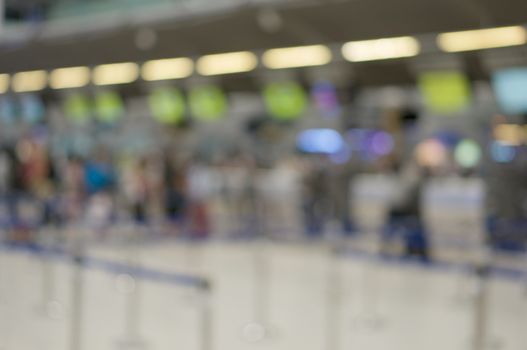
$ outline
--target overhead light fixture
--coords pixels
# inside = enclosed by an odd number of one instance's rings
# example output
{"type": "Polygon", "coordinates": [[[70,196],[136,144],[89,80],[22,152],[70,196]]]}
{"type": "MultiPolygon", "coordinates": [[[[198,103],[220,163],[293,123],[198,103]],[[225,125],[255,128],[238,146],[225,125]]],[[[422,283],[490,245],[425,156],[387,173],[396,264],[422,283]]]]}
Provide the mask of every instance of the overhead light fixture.
{"type": "Polygon", "coordinates": [[[90,69],[87,67],[80,66],[78,67],[72,67],[55,69],[50,73],[50,77],[49,81],[51,88],[56,89],[79,88],[88,85],[90,80],[90,69]]]}
{"type": "Polygon", "coordinates": [[[139,73],[139,68],[137,64],[130,62],[124,63],[119,63],[99,65],[94,68],[93,73],[92,80],[95,85],[107,85],[124,84],[133,82],[138,79],[139,73]]]}
{"type": "Polygon", "coordinates": [[[47,83],[47,72],[44,70],[36,70],[34,71],[29,71],[16,73],[13,77],[12,83],[12,87],[13,91],[18,92],[27,92],[38,91],[42,90],[46,87],[47,83]]]}
{"type": "Polygon", "coordinates": [[[256,55],[248,51],[244,51],[240,52],[236,52],[219,54],[215,54],[203,56],[197,61],[197,70],[199,74],[207,76],[212,75],[226,74],[247,72],[255,69],[258,63],[256,55]]]}
{"type": "Polygon", "coordinates": [[[194,65],[192,60],[189,58],[174,58],[172,59],[165,59],[153,60],[145,62],[142,67],[142,78],[147,81],[153,81],[186,78],[192,74],[194,65]]]}
{"type": "Polygon", "coordinates": [[[263,63],[267,68],[274,69],[293,68],[297,67],[316,66],[328,64],[332,58],[332,54],[329,48],[323,45],[313,45],[309,46],[305,46],[273,49],[268,50],[262,55],[263,63]]]}
{"type": "Polygon", "coordinates": [[[522,45],[527,43],[527,33],[524,27],[520,26],[511,26],[509,27],[503,27],[487,29],[454,32],[439,34],[437,38],[437,43],[440,49],[446,52],[459,52],[486,49],[513,46],[522,45]]]}
{"type": "Polygon", "coordinates": [[[9,87],[10,78],[9,74],[0,74],[0,94],[3,94],[7,92],[9,87]]]}
{"type": "Polygon", "coordinates": [[[348,42],[342,46],[342,53],[345,59],[352,62],[357,62],[379,60],[412,57],[418,55],[420,51],[420,44],[416,38],[408,36],[406,37],[401,37],[380,39],[348,42]]]}

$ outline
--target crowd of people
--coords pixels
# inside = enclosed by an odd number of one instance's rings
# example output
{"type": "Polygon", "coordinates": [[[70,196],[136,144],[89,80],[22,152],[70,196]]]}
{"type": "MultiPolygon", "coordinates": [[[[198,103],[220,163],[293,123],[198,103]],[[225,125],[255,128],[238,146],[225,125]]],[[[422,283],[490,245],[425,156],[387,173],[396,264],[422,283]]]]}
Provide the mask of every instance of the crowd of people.
{"type": "MultiPolygon", "coordinates": [[[[429,258],[429,246],[423,212],[423,190],[428,181],[435,176],[429,167],[423,166],[416,161],[398,164],[395,158],[383,158],[367,169],[355,160],[340,163],[320,154],[287,153],[270,164],[262,164],[251,154],[240,150],[207,157],[199,152],[193,153],[173,146],[142,153],[120,153],[107,147],[95,147],[88,155],[54,154],[45,137],[28,136],[0,147],[0,228],[13,240],[30,240],[38,228],[45,226],[64,227],[70,225],[87,227],[98,237],[105,237],[110,228],[123,223],[138,225],[149,228],[149,232],[172,236],[202,239],[212,236],[245,237],[271,236],[282,239],[303,237],[310,239],[322,238],[329,232],[344,235],[365,229],[355,222],[353,192],[354,178],[365,171],[391,176],[396,182],[392,187],[400,192],[397,198],[385,200],[384,228],[378,228],[386,242],[403,232],[406,254],[429,258]]],[[[492,186],[487,185],[487,202],[500,203],[492,195],[492,186]]],[[[494,219],[489,230],[502,222],[494,219]]],[[[486,216],[492,217],[493,211],[487,210],[486,216]]],[[[522,242],[525,234],[519,234],[522,242]]],[[[494,215],[499,219],[505,215],[494,215]]]]}
{"type": "Polygon", "coordinates": [[[125,222],[148,226],[162,226],[165,234],[204,238],[215,232],[237,236],[250,236],[274,233],[286,235],[304,232],[310,237],[322,236],[325,221],[336,219],[346,230],[350,228],[346,207],[347,199],[341,197],[346,191],[332,188],[333,179],[342,182],[343,173],[327,166],[323,157],[288,156],[269,167],[262,167],[248,154],[237,152],[212,161],[198,156],[184,156],[176,149],[166,149],[143,154],[119,154],[101,146],[85,157],[71,155],[57,156],[52,154],[45,140],[27,136],[10,145],[4,145],[0,150],[0,223],[13,239],[28,239],[35,229],[44,225],[62,226],[71,224],[88,226],[101,235],[113,224],[125,222]]]}

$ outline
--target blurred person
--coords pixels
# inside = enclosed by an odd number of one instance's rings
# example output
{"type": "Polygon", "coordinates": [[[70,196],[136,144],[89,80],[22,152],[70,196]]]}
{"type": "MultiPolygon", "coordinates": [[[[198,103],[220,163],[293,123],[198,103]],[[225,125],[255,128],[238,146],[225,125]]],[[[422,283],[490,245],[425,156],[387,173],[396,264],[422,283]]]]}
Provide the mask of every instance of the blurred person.
{"type": "Polygon", "coordinates": [[[305,232],[309,238],[319,238],[323,236],[327,217],[329,205],[328,172],[326,168],[322,163],[322,159],[317,158],[308,163],[308,169],[306,169],[302,183],[302,204],[304,215],[305,232]]]}
{"type": "Polygon", "coordinates": [[[9,225],[11,232],[11,238],[17,240],[30,241],[34,230],[41,222],[45,214],[47,190],[48,170],[48,156],[44,141],[25,136],[17,141],[13,147],[4,148],[2,159],[3,167],[2,173],[3,190],[9,214],[9,225]]]}
{"type": "Polygon", "coordinates": [[[257,207],[254,181],[255,182],[258,175],[256,167],[251,164],[250,160],[244,159],[244,157],[232,154],[223,159],[222,165],[219,174],[221,184],[219,184],[220,190],[226,222],[225,228],[228,234],[232,235],[245,237],[257,235],[261,229],[257,217],[257,207]]]}
{"type": "Polygon", "coordinates": [[[112,196],[116,185],[116,174],[109,154],[104,150],[99,150],[91,160],[85,163],[84,168],[84,178],[87,195],[86,222],[88,226],[94,229],[96,234],[100,236],[104,235],[113,218],[114,210],[114,205],[112,196]]]}
{"type": "Polygon", "coordinates": [[[150,224],[164,220],[164,201],[167,183],[165,181],[165,170],[168,165],[161,152],[153,152],[146,155],[144,159],[144,170],[143,168],[145,185],[147,190],[147,203],[145,203],[145,212],[150,221],[150,224]]]}
{"type": "Polygon", "coordinates": [[[301,203],[301,182],[302,176],[298,160],[293,157],[288,157],[278,161],[274,167],[266,171],[261,178],[258,191],[260,199],[264,201],[266,225],[271,232],[280,234],[281,236],[294,234],[302,230],[301,203]]]}
{"type": "Polygon", "coordinates": [[[40,224],[42,217],[42,200],[45,193],[45,188],[47,173],[47,156],[44,144],[33,138],[27,136],[19,139],[15,146],[14,153],[10,154],[11,174],[10,193],[8,197],[8,203],[12,227],[12,238],[16,240],[27,241],[32,241],[33,230],[40,224]]]}
{"type": "Polygon", "coordinates": [[[165,188],[164,207],[166,216],[172,228],[176,233],[184,228],[186,221],[186,216],[188,205],[187,193],[188,189],[188,185],[184,166],[174,166],[168,159],[165,168],[165,188]]]}
{"type": "Polygon", "coordinates": [[[0,193],[5,203],[8,221],[6,224],[11,236],[16,230],[20,229],[20,221],[18,207],[19,197],[22,196],[25,191],[24,181],[22,177],[20,160],[17,156],[16,150],[11,146],[5,146],[0,153],[0,193]]]}
{"type": "Polygon", "coordinates": [[[1,147],[0,150],[0,232],[4,233],[4,229],[8,227],[9,222],[7,210],[7,206],[6,199],[9,190],[10,183],[11,161],[10,156],[9,158],[7,147],[1,147]]]}
{"type": "Polygon", "coordinates": [[[511,118],[500,115],[496,115],[491,121],[489,137],[491,143],[491,157],[486,165],[484,180],[487,186],[486,205],[488,240],[492,248],[510,251],[527,250],[527,145],[523,144],[516,145],[503,143],[498,140],[497,133],[501,125],[512,124],[511,118]],[[507,150],[508,157],[500,157],[500,152],[493,153],[494,146],[500,151],[507,150]]]}
{"type": "Polygon", "coordinates": [[[23,168],[28,194],[28,202],[25,209],[29,211],[29,215],[24,220],[35,228],[39,225],[59,224],[58,201],[58,197],[56,191],[56,184],[57,184],[55,164],[52,158],[48,145],[46,133],[36,133],[35,136],[27,138],[25,143],[19,145],[18,151],[23,163],[23,168]]]}
{"type": "Polygon", "coordinates": [[[515,162],[507,163],[500,163],[494,162],[489,166],[485,181],[487,185],[486,207],[487,217],[487,228],[489,235],[489,242],[493,248],[510,251],[527,250],[527,147],[523,146],[523,150],[519,151],[518,158],[515,162]]]}
{"type": "Polygon", "coordinates": [[[331,203],[331,218],[340,224],[341,231],[346,235],[352,234],[354,230],[354,227],[350,213],[352,209],[350,205],[351,200],[350,195],[350,189],[353,184],[354,175],[356,174],[355,168],[350,164],[347,163],[343,164],[335,164],[330,167],[328,175],[329,199],[331,203]]]}
{"type": "Polygon", "coordinates": [[[240,182],[237,186],[240,191],[237,204],[238,208],[239,219],[242,225],[242,236],[259,237],[270,234],[269,226],[266,217],[268,209],[263,202],[261,191],[258,191],[258,181],[262,179],[263,175],[262,169],[258,167],[250,156],[246,155],[240,155],[236,161],[238,170],[238,178],[240,182]]]}
{"type": "Polygon", "coordinates": [[[93,158],[85,163],[84,168],[84,177],[87,193],[90,195],[94,195],[98,193],[107,192],[107,193],[113,190],[115,183],[115,172],[110,158],[106,151],[99,151],[93,158]]]}
{"type": "Polygon", "coordinates": [[[145,224],[147,221],[147,205],[149,197],[149,184],[147,180],[147,175],[146,171],[147,167],[147,163],[146,159],[141,159],[139,160],[130,160],[126,161],[123,167],[120,182],[126,205],[133,219],[136,224],[145,224]]]}
{"type": "Polygon", "coordinates": [[[18,208],[18,199],[24,189],[20,168],[20,164],[14,148],[10,147],[6,147],[4,150],[2,159],[4,168],[3,175],[3,184],[4,182],[3,195],[7,211],[7,227],[9,236],[13,235],[13,231],[17,230],[19,225],[18,208]]]}
{"type": "Polygon", "coordinates": [[[238,224],[236,233],[243,237],[261,237],[270,233],[267,216],[269,209],[265,204],[261,188],[269,188],[268,182],[265,175],[270,171],[266,168],[259,167],[252,155],[242,150],[240,150],[231,155],[229,167],[229,179],[232,197],[231,199],[234,207],[235,219],[238,224]]]}
{"type": "Polygon", "coordinates": [[[208,209],[208,201],[212,196],[214,181],[206,165],[200,160],[196,159],[187,169],[188,187],[188,227],[190,238],[202,239],[208,237],[210,233],[210,221],[208,209]]]}
{"type": "Polygon", "coordinates": [[[69,156],[67,159],[63,168],[62,180],[63,204],[63,215],[65,216],[65,220],[72,222],[78,221],[82,215],[86,198],[86,188],[84,178],[84,162],[81,158],[74,156],[69,156]]]}
{"type": "Polygon", "coordinates": [[[10,182],[11,163],[11,159],[9,155],[7,147],[2,147],[0,150],[0,196],[3,197],[7,192],[9,188],[10,182]]]}
{"type": "Polygon", "coordinates": [[[398,163],[394,164],[393,170],[398,173],[399,183],[399,194],[390,207],[388,213],[388,221],[387,226],[384,232],[384,240],[402,238],[404,246],[404,253],[406,256],[419,258],[424,261],[429,261],[430,255],[428,241],[422,215],[422,206],[421,201],[423,188],[430,174],[430,169],[418,166],[416,163],[412,162],[401,170],[398,163]]]}
{"type": "Polygon", "coordinates": [[[43,206],[42,223],[45,225],[59,226],[63,223],[60,203],[61,199],[58,186],[59,182],[57,165],[48,151],[47,154],[47,162],[48,164],[44,182],[42,186],[42,194],[43,206]]]}

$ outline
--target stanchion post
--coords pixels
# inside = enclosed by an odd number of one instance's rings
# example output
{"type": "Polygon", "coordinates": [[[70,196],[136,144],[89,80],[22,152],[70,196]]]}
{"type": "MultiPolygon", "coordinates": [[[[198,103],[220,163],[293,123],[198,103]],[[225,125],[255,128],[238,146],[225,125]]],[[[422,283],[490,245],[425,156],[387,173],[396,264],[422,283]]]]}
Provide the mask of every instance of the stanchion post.
{"type": "Polygon", "coordinates": [[[257,242],[257,249],[254,262],[255,264],[255,284],[254,289],[255,293],[254,300],[254,305],[255,321],[260,322],[263,326],[268,326],[268,289],[269,285],[268,280],[269,279],[264,247],[260,247],[257,242]]]}
{"type": "Polygon", "coordinates": [[[340,247],[337,245],[333,245],[330,249],[329,255],[328,270],[327,297],[327,317],[326,324],[327,350],[340,350],[340,315],[342,291],[341,292],[342,284],[338,256],[340,247]]]}
{"type": "Polygon", "coordinates": [[[474,310],[472,350],[484,350],[489,343],[488,332],[488,312],[489,290],[489,281],[493,264],[493,253],[491,247],[485,247],[482,251],[482,255],[474,267],[474,272],[476,279],[476,283],[474,297],[474,310]]]}
{"type": "Polygon", "coordinates": [[[213,336],[212,319],[213,315],[212,310],[211,289],[211,285],[209,281],[203,280],[198,286],[198,292],[200,293],[202,305],[201,306],[200,329],[200,350],[213,350],[213,336]]]}
{"type": "Polygon", "coordinates": [[[488,264],[484,264],[476,267],[475,272],[477,278],[477,282],[474,303],[474,326],[472,350],[485,350],[487,343],[487,331],[488,311],[487,307],[488,297],[488,281],[490,273],[490,268],[488,264]]]}
{"type": "Polygon", "coordinates": [[[54,237],[48,237],[45,230],[41,230],[40,233],[42,237],[41,243],[44,251],[39,254],[39,261],[41,269],[41,275],[42,291],[41,300],[37,306],[38,310],[44,314],[46,314],[49,303],[52,301],[55,295],[55,276],[53,262],[46,258],[45,253],[46,248],[53,249],[55,244],[54,237]]]}
{"type": "Polygon", "coordinates": [[[264,247],[260,247],[261,242],[258,241],[254,242],[253,263],[254,275],[253,284],[253,320],[244,326],[243,331],[243,336],[247,342],[258,342],[262,341],[269,336],[269,331],[270,327],[268,314],[269,306],[269,272],[264,247]]]}
{"type": "Polygon", "coordinates": [[[70,343],[69,350],[82,350],[82,334],[84,291],[84,281],[83,274],[84,256],[82,244],[78,238],[74,245],[73,254],[73,264],[74,262],[72,289],[71,325],[70,334],[70,343]]]}
{"type": "MultiPolygon", "coordinates": [[[[126,293],[125,318],[125,326],[124,337],[119,343],[119,348],[124,349],[143,349],[147,348],[147,343],[140,337],[140,328],[141,320],[140,316],[141,298],[141,280],[132,274],[131,276],[126,276],[130,278],[130,284],[124,292],[126,293]]],[[[128,265],[135,269],[140,269],[141,265],[140,264],[139,249],[142,242],[142,229],[137,229],[137,235],[133,234],[129,242],[125,259],[128,265]]]]}
{"type": "Polygon", "coordinates": [[[133,279],[134,289],[128,292],[126,298],[125,327],[125,336],[120,345],[124,349],[142,349],[146,348],[146,345],[140,337],[140,290],[141,288],[139,279],[133,279]]]}
{"type": "Polygon", "coordinates": [[[362,325],[372,329],[376,329],[382,327],[385,321],[379,309],[379,288],[378,283],[381,279],[380,276],[383,271],[383,241],[382,232],[380,231],[376,233],[374,245],[374,254],[370,265],[363,268],[362,273],[363,285],[362,289],[363,301],[363,309],[357,318],[362,325]]]}
{"type": "Polygon", "coordinates": [[[525,244],[524,251],[525,249],[524,256],[524,261],[525,263],[523,275],[524,285],[524,294],[527,299],[527,241],[525,244]]]}

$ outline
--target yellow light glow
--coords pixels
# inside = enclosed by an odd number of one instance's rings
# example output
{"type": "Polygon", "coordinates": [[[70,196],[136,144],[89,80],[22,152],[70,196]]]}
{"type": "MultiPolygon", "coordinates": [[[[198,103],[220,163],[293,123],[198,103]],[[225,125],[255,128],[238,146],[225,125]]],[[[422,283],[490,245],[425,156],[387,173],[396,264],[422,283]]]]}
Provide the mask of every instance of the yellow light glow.
{"type": "Polygon", "coordinates": [[[90,69],[87,67],[69,67],[67,68],[61,68],[53,70],[50,74],[50,79],[49,81],[51,88],[56,89],[79,88],[88,85],[90,78],[90,69]]]}
{"type": "Polygon", "coordinates": [[[139,68],[137,64],[131,62],[122,63],[108,64],[100,65],[94,68],[93,73],[92,80],[95,85],[105,85],[124,84],[133,82],[138,79],[139,73],[139,68]]]}
{"type": "Polygon", "coordinates": [[[12,83],[12,87],[13,91],[18,92],[27,92],[43,90],[46,86],[47,82],[47,72],[43,70],[32,71],[22,72],[16,73],[13,77],[12,83]]]}
{"type": "Polygon", "coordinates": [[[357,62],[379,60],[412,57],[418,55],[420,51],[420,44],[414,37],[398,37],[396,38],[391,38],[371,40],[350,42],[343,45],[342,49],[342,53],[345,59],[352,62],[357,62]]]}
{"type": "Polygon", "coordinates": [[[255,69],[258,63],[257,57],[253,53],[246,51],[241,52],[236,52],[220,54],[216,54],[203,56],[197,61],[197,70],[199,74],[207,76],[210,75],[229,74],[234,73],[247,72],[255,69]]]}
{"type": "Polygon", "coordinates": [[[445,146],[439,141],[435,139],[429,139],[422,142],[416,147],[415,152],[415,156],[418,164],[425,167],[429,167],[436,168],[446,164],[447,160],[447,152],[445,146]]]}
{"type": "Polygon", "coordinates": [[[503,143],[508,145],[517,146],[527,141],[527,133],[524,133],[524,127],[519,125],[511,124],[501,124],[496,126],[494,130],[494,135],[495,139],[503,143]]]}
{"type": "Polygon", "coordinates": [[[457,52],[477,50],[503,47],[521,45],[527,43],[527,34],[525,28],[518,26],[513,26],[511,27],[504,27],[488,29],[464,31],[439,34],[437,39],[437,43],[440,49],[447,52],[457,52]]]}
{"type": "Polygon", "coordinates": [[[164,59],[148,61],[143,64],[142,69],[142,78],[147,81],[153,81],[185,78],[191,75],[193,71],[194,65],[192,60],[188,58],[175,58],[171,59],[164,59]]]}
{"type": "Polygon", "coordinates": [[[271,49],[266,51],[263,55],[263,63],[267,68],[274,69],[293,68],[297,67],[316,66],[328,64],[332,59],[332,54],[329,48],[323,45],[313,45],[311,46],[307,46],[283,48],[271,49]]]}
{"type": "Polygon", "coordinates": [[[8,74],[0,74],[0,94],[6,93],[7,92],[9,87],[10,77],[8,74]]]}

